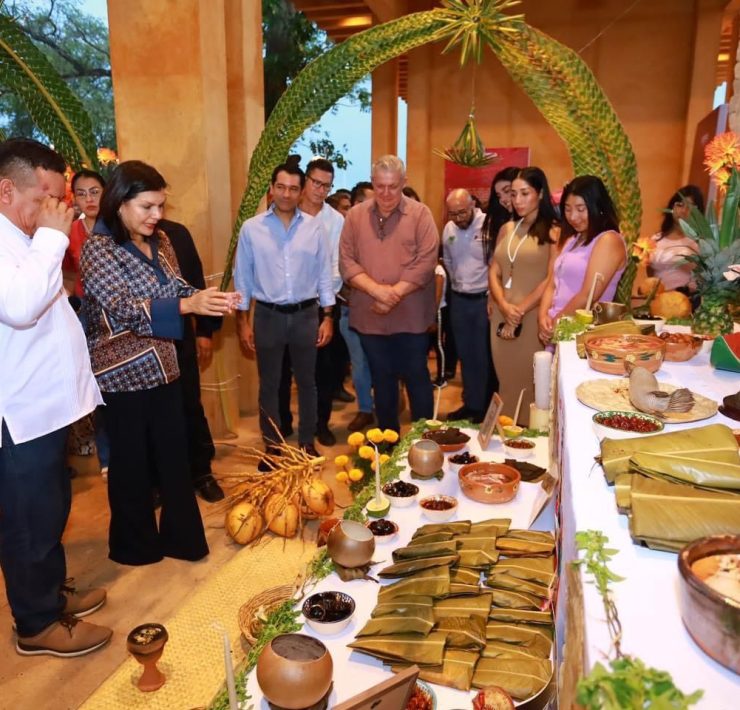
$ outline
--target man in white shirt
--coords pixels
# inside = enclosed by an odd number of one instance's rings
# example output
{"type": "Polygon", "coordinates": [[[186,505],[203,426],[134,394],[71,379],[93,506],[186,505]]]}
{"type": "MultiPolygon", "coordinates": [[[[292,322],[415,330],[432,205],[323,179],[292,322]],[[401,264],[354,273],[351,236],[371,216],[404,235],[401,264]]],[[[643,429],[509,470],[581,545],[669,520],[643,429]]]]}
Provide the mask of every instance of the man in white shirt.
{"type": "Polygon", "coordinates": [[[16,651],[23,655],[49,654],[62,657],[79,656],[104,646],[112,635],[111,629],[79,621],[78,616],[95,612],[105,602],[105,590],[93,590],[80,594],[65,586],[66,564],[61,540],[71,505],[71,486],[65,466],[65,444],[69,425],[103,403],[91,370],[84,334],[63,290],[61,266],[74,213],[63,201],[65,193],[65,162],[56,152],[33,140],[13,139],[0,143],[0,425],[0,562],[17,631],[16,651]]]}
{"type": "Polygon", "coordinates": [[[461,365],[463,385],[462,406],[447,416],[452,420],[469,418],[476,423],[483,420],[489,401],[496,386],[493,372],[489,341],[489,323],[487,311],[488,289],[488,266],[484,242],[481,237],[485,214],[476,208],[470,193],[463,189],[456,189],[449,194],[446,200],[448,221],[442,233],[443,261],[450,278],[451,289],[449,307],[450,320],[461,365]]]}

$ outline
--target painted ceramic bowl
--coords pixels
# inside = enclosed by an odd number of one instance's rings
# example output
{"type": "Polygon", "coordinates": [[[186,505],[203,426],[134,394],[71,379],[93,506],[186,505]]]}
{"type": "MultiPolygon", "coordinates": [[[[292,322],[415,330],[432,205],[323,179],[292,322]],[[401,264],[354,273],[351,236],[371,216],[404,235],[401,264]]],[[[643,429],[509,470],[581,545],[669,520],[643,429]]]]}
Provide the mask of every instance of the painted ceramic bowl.
{"type": "Polygon", "coordinates": [[[436,522],[444,522],[449,520],[456,514],[458,506],[458,500],[452,496],[440,495],[433,495],[421,499],[419,502],[423,515],[430,520],[436,522]]]}
{"type": "Polygon", "coordinates": [[[428,439],[421,439],[413,444],[409,449],[408,458],[409,464],[412,471],[422,477],[430,477],[438,472],[442,468],[444,461],[444,455],[440,447],[435,441],[428,439]]]}
{"type": "Polygon", "coordinates": [[[583,340],[589,366],[596,371],[622,376],[626,374],[626,362],[643,367],[651,372],[656,372],[663,363],[666,345],[659,337],[654,336],[623,334],[613,334],[609,335],[594,335],[588,336],[583,340]]]}
{"type": "Polygon", "coordinates": [[[513,499],[518,491],[522,476],[518,470],[505,464],[489,462],[471,464],[460,469],[458,477],[461,490],[467,497],[479,502],[488,504],[505,503],[513,499]]]}
{"type": "Polygon", "coordinates": [[[699,539],[684,547],[678,555],[678,564],[680,576],[679,597],[682,619],[690,635],[704,652],[734,672],[740,674],[740,601],[737,597],[737,566],[740,562],[740,535],[717,535],[699,539]],[[721,577],[727,568],[735,582],[735,589],[729,588],[721,593],[722,586],[712,586],[711,576],[722,585],[728,582],[721,577]],[[728,560],[724,568],[720,565],[719,560],[728,560]],[[734,591],[735,597],[729,596],[734,591]]]}
{"type": "Polygon", "coordinates": [[[608,410],[595,413],[592,418],[595,433],[600,440],[604,438],[617,439],[622,439],[659,433],[663,431],[665,425],[659,419],[645,413],[629,411],[608,410]]]}
{"type": "Polygon", "coordinates": [[[323,698],[331,686],[333,671],[333,661],[325,645],[317,639],[303,634],[283,634],[276,637],[265,646],[257,662],[256,673],[257,681],[266,699],[271,703],[287,710],[297,710],[313,705],[323,698]]]}
{"type": "Polygon", "coordinates": [[[335,526],[329,534],[327,544],[327,550],[330,557],[335,563],[346,568],[355,568],[364,566],[371,561],[375,548],[375,538],[372,532],[359,522],[345,520],[335,526]]]}
{"type": "Polygon", "coordinates": [[[354,599],[349,595],[339,591],[327,591],[313,594],[304,601],[302,611],[308,625],[317,632],[323,635],[337,634],[344,630],[350,623],[356,607],[354,599]]]}

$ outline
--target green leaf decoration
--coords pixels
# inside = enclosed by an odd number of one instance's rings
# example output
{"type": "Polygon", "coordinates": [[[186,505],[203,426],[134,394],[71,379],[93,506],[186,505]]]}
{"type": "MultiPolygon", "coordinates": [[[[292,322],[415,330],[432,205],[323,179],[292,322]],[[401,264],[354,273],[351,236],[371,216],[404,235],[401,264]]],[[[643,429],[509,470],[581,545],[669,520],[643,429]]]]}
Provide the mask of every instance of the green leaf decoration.
{"type": "MultiPolygon", "coordinates": [[[[478,132],[473,111],[471,111],[465,126],[452,147],[445,150],[434,149],[433,153],[453,163],[467,167],[480,167],[488,165],[499,159],[497,154],[487,152],[478,132]]],[[[452,241],[453,237],[448,240],[452,241]]]]}
{"type": "Polygon", "coordinates": [[[11,17],[0,11],[0,83],[21,98],[35,124],[47,137],[72,168],[77,169],[83,166],[97,167],[96,144],[90,119],[82,104],[65,83],[43,54],[22,31],[11,17]]]}

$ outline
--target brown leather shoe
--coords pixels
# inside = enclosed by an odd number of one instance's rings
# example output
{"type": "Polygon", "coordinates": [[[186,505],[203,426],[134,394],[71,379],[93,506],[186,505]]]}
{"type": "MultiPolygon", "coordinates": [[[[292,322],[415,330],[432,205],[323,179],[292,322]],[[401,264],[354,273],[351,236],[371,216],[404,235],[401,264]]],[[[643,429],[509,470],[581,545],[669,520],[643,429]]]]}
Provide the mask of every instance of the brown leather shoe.
{"type": "Polygon", "coordinates": [[[45,654],[63,658],[82,656],[98,649],[105,645],[110,639],[113,633],[112,629],[81,621],[73,616],[65,616],[36,635],[28,637],[17,637],[16,644],[16,652],[21,655],[41,655],[45,654]]]}
{"type": "Polygon", "coordinates": [[[102,607],[106,601],[106,590],[101,588],[93,588],[82,591],[78,591],[72,584],[74,578],[68,578],[62,587],[61,591],[66,600],[63,614],[68,615],[73,615],[77,617],[83,617],[93,613],[102,607]]]}
{"type": "Polygon", "coordinates": [[[363,412],[359,411],[347,426],[347,429],[352,432],[360,431],[370,426],[374,423],[374,417],[372,413],[368,412],[363,412]]]}

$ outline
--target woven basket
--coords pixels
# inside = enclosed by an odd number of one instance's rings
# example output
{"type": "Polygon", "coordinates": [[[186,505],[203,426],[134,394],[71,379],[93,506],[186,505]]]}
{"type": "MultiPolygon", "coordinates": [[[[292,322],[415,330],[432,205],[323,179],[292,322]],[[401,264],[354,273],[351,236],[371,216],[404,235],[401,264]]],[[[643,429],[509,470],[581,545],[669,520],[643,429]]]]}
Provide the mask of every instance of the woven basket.
{"type": "Polygon", "coordinates": [[[297,590],[295,584],[287,584],[268,589],[258,594],[240,607],[239,614],[239,626],[243,635],[250,645],[254,645],[261,631],[262,621],[256,617],[261,608],[264,614],[268,614],[284,602],[294,597],[297,590]]]}

